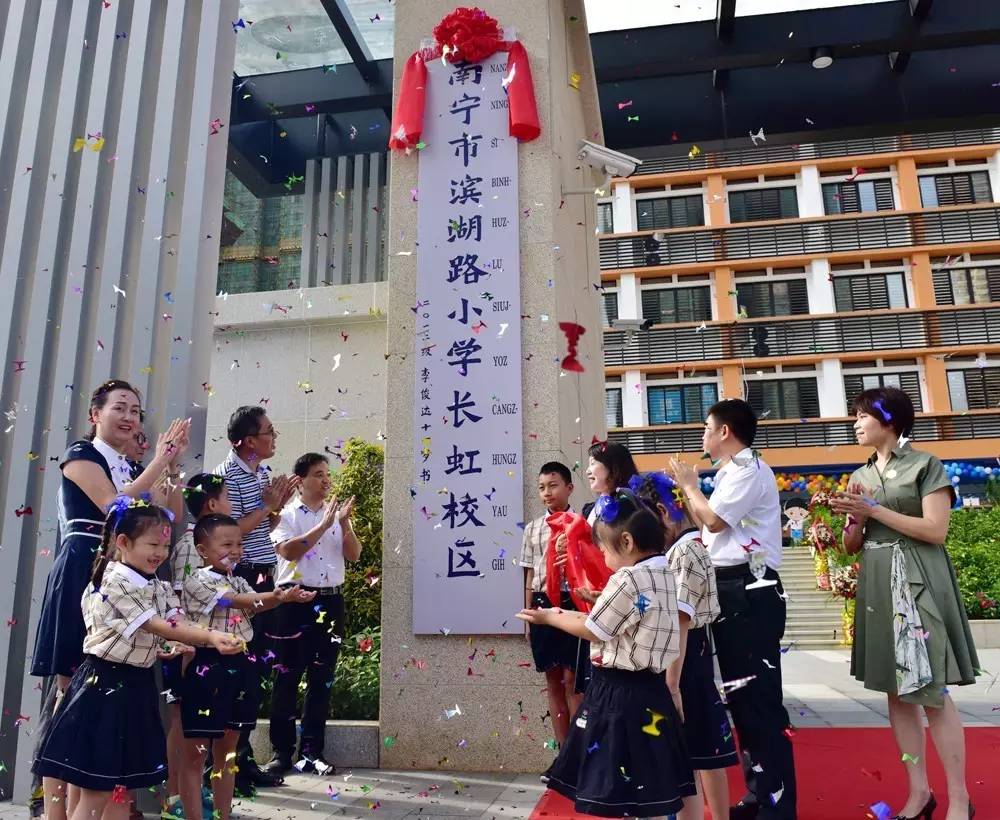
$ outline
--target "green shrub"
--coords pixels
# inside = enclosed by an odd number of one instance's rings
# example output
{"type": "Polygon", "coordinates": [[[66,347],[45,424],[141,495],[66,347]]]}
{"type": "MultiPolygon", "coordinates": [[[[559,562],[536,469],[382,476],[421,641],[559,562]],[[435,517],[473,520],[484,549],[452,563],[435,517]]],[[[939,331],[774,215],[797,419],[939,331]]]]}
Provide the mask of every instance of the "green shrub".
{"type": "Polygon", "coordinates": [[[330,717],[337,719],[364,720],[377,720],[379,716],[379,688],[381,633],[380,626],[374,629],[353,635],[350,639],[345,638],[339,658],[331,694],[330,717]],[[366,639],[372,643],[362,643],[366,639]]]}
{"type": "Polygon", "coordinates": [[[947,548],[957,574],[960,591],[970,619],[1000,619],[1000,505],[986,508],[971,508],[956,510],[951,513],[947,548]]]}

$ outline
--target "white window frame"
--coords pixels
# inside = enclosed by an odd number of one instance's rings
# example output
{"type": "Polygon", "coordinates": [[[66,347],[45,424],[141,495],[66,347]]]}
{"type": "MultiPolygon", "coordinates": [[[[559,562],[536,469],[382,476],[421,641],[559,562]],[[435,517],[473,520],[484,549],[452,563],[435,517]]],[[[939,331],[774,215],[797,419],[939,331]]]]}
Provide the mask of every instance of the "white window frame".
{"type": "Polygon", "coordinates": [[[949,377],[949,373],[980,369],[975,362],[984,359],[986,363],[983,369],[1000,367],[1000,356],[988,356],[983,350],[971,357],[963,356],[961,360],[956,362],[946,361],[946,383],[948,387],[948,398],[952,411],[964,412],[968,410],[968,399],[965,395],[965,407],[956,407],[952,401],[949,377]]]}
{"type": "Polygon", "coordinates": [[[921,394],[921,401],[922,407],[927,408],[929,404],[929,398],[927,386],[925,369],[922,358],[917,355],[915,364],[896,364],[896,359],[877,358],[875,366],[853,367],[851,361],[841,361],[842,376],[851,375],[860,376],[881,375],[890,370],[896,373],[917,373],[921,394]]]}

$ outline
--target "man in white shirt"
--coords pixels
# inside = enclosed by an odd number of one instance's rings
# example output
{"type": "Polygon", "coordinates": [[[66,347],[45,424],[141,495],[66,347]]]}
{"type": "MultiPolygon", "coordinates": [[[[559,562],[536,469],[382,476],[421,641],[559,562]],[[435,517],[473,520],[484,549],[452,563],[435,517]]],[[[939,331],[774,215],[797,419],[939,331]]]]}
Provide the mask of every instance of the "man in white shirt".
{"type": "Polygon", "coordinates": [[[751,764],[744,770],[750,792],[731,812],[732,819],[793,820],[796,816],[796,790],[793,754],[788,734],[789,718],[782,702],[780,641],[785,628],[785,598],[778,571],[781,561],[781,511],[774,473],[752,448],[758,417],[746,401],[732,399],[719,402],[708,411],[703,437],[703,450],[719,466],[710,500],[700,490],[697,469],[672,457],[669,467],[683,491],[692,516],[702,527],[702,538],[715,568],[721,614],[711,627],[723,681],[740,682],[726,696],[741,747],[751,764]]]}
{"type": "Polygon", "coordinates": [[[276,610],[276,673],[271,703],[270,738],[274,755],[264,770],[278,776],[292,769],[296,735],[296,700],[301,677],[306,674],[297,769],[331,776],[335,768],[324,758],[324,738],[330,691],[343,634],[345,609],[342,588],[345,577],[345,560],[357,561],[363,548],[352,529],[350,518],[355,498],[340,503],[336,497],[326,501],[330,488],[329,462],[324,455],[309,452],[296,460],[293,473],[300,478],[299,497],[285,506],[271,535],[277,554],[275,587],[298,586],[317,595],[307,604],[287,603],[276,610]]]}

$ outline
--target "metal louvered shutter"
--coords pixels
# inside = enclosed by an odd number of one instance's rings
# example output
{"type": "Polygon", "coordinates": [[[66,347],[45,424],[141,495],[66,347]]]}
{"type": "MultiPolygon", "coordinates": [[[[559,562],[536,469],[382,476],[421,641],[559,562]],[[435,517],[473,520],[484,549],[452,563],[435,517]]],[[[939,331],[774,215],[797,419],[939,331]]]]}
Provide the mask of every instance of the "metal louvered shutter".
{"type": "Polygon", "coordinates": [[[612,203],[599,203],[597,206],[597,229],[600,234],[609,234],[614,233],[613,208],[612,203]]]}
{"type": "Polygon", "coordinates": [[[605,406],[606,425],[608,428],[623,427],[622,392],[620,388],[607,388],[605,392],[606,401],[605,406]]]}
{"type": "Polygon", "coordinates": [[[851,415],[853,402],[864,390],[882,386],[888,386],[897,387],[902,390],[910,397],[916,412],[922,412],[923,408],[918,373],[914,371],[863,375],[859,374],[848,374],[844,376],[847,414],[851,415]]]}
{"type": "Polygon", "coordinates": [[[747,383],[747,400],[760,418],[781,419],[813,418],[819,416],[818,386],[815,377],[814,378],[788,379],[752,381],[747,383]]]}
{"type": "Polygon", "coordinates": [[[643,319],[650,319],[656,324],[670,324],[682,322],[703,321],[712,320],[710,288],[706,286],[700,287],[649,289],[643,290],[641,298],[643,319]]]}
{"type": "Polygon", "coordinates": [[[933,272],[933,282],[935,299],[936,305],[944,305],[955,304],[954,295],[951,284],[951,272],[947,270],[937,270],[933,272]]]}
{"type": "Polygon", "coordinates": [[[741,222],[772,220],[798,217],[796,189],[792,187],[732,191],[728,195],[730,214],[730,221],[734,223],[741,222]]]}
{"type": "Polygon", "coordinates": [[[771,316],[802,315],[809,313],[808,292],[805,280],[786,280],[788,281],[747,283],[737,285],[737,299],[740,310],[745,309],[749,318],[761,318],[771,316]]]}
{"type": "Polygon", "coordinates": [[[699,195],[677,196],[640,200],[636,202],[637,231],[698,226],[704,225],[703,197],[699,195]]]}
{"type": "Polygon", "coordinates": [[[970,369],[963,371],[968,405],[968,410],[987,409],[996,407],[1000,400],[1000,368],[970,369]]]}
{"type": "Polygon", "coordinates": [[[934,175],[933,182],[938,206],[969,204],[992,201],[992,196],[988,173],[983,170],[969,173],[949,174],[934,175]]]}
{"type": "Polygon", "coordinates": [[[611,327],[618,318],[618,295],[614,292],[602,292],[602,312],[603,326],[607,327],[611,327]]]}

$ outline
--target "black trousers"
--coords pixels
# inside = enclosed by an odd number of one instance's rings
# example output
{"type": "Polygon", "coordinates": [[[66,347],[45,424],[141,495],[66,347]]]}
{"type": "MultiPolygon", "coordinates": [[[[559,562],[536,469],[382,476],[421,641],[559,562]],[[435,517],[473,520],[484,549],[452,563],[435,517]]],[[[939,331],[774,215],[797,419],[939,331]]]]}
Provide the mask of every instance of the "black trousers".
{"type": "Polygon", "coordinates": [[[796,816],[796,788],[793,753],[790,738],[784,733],[790,723],[782,701],[780,641],[785,629],[786,606],[778,573],[768,568],[765,579],[777,581],[777,585],[747,590],[746,585],[754,581],[747,564],[740,567],[716,567],[716,574],[721,614],[711,627],[722,677],[726,682],[756,676],[749,683],[728,693],[727,700],[742,750],[750,755],[753,765],[754,782],[748,782],[748,788],[757,796],[759,820],[794,820],[796,816]]]}
{"type": "Polygon", "coordinates": [[[277,634],[281,636],[275,643],[278,658],[271,703],[270,740],[276,756],[290,761],[295,753],[296,719],[300,717],[297,705],[297,695],[300,681],[305,674],[306,685],[301,714],[301,733],[298,757],[313,759],[324,754],[325,729],[336,665],[343,637],[345,608],[342,593],[330,595],[318,594],[310,603],[285,603],[276,609],[277,634]]]}
{"type": "MultiPolygon", "coordinates": [[[[252,623],[254,634],[248,646],[248,654],[255,658],[254,668],[257,672],[258,686],[270,676],[271,660],[263,660],[275,641],[272,637],[274,626],[276,610],[261,611],[253,617],[252,623]]],[[[274,565],[240,563],[234,568],[233,573],[245,579],[256,592],[269,592],[274,590],[274,565]]],[[[249,738],[251,729],[240,732],[237,748],[237,761],[242,772],[249,774],[248,761],[254,760],[249,738]]]]}

